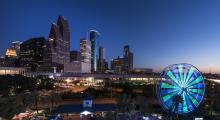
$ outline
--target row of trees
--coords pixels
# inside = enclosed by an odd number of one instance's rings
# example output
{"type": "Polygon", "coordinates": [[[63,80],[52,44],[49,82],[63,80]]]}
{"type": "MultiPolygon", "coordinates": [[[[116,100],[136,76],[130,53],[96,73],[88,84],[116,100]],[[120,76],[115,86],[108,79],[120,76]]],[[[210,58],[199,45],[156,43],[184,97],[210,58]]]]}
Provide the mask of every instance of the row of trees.
{"type": "Polygon", "coordinates": [[[38,77],[36,78],[31,78],[23,76],[15,75],[3,75],[5,76],[0,76],[0,95],[1,93],[0,102],[0,116],[7,119],[10,119],[16,114],[23,112],[28,109],[36,110],[38,113],[38,109],[41,107],[53,108],[56,103],[61,100],[61,98],[58,93],[57,93],[53,91],[54,87],[54,85],[51,79],[47,78],[38,77]]]}
{"type": "Polygon", "coordinates": [[[49,114],[54,107],[56,105],[61,101],[61,98],[59,94],[55,92],[52,91],[47,94],[48,95],[43,95],[43,92],[39,92],[35,91],[36,92],[27,92],[18,94],[14,96],[5,97],[1,97],[0,100],[0,116],[7,119],[11,119],[14,115],[19,113],[24,112],[29,109],[30,110],[36,110],[38,114],[38,110],[41,109],[49,108],[49,114]]]}
{"type": "Polygon", "coordinates": [[[39,78],[33,78],[17,75],[2,75],[4,76],[0,76],[0,94],[4,96],[12,96],[20,93],[24,93],[26,91],[32,91],[45,89],[48,90],[52,90],[54,87],[54,85],[51,79],[47,78],[37,77],[39,78]]]}

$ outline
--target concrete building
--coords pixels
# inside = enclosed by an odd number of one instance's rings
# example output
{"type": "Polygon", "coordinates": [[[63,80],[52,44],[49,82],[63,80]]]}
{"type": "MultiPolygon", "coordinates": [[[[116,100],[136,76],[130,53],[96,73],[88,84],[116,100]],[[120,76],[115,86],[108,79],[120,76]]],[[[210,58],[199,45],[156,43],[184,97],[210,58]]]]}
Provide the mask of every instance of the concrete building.
{"type": "Polygon", "coordinates": [[[80,41],[80,46],[81,60],[82,62],[91,64],[91,42],[90,41],[85,39],[86,38],[81,38],[80,41]]]}
{"type": "Polygon", "coordinates": [[[149,68],[135,68],[134,67],[133,72],[137,73],[148,74],[153,74],[153,69],[149,68]]]}
{"type": "Polygon", "coordinates": [[[21,75],[25,75],[25,69],[24,68],[10,67],[0,67],[0,75],[14,75],[18,74],[21,75]]]}
{"type": "Polygon", "coordinates": [[[91,64],[79,61],[75,61],[65,64],[64,65],[64,72],[66,73],[70,73],[68,72],[73,73],[91,73],[91,64]]]}
{"type": "Polygon", "coordinates": [[[90,73],[91,71],[91,45],[90,41],[86,40],[85,38],[81,38],[80,41],[80,60],[74,61],[72,61],[68,63],[64,64],[64,72],[80,73],[90,73]]]}

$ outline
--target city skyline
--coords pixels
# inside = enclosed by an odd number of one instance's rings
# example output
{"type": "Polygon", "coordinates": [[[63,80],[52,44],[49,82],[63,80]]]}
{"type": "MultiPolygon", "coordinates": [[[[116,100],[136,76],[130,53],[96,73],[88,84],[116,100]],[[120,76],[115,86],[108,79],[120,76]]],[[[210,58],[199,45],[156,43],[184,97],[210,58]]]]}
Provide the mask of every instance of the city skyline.
{"type": "Polygon", "coordinates": [[[58,15],[63,15],[69,22],[71,37],[71,50],[79,50],[79,42],[82,37],[88,36],[89,30],[94,29],[98,30],[100,33],[100,44],[106,48],[106,59],[109,61],[119,55],[123,55],[123,46],[129,44],[134,54],[134,67],[146,67],[155,69],[156,71],[161,69],[168,65],[176,63],[189,63],[194,65],[204,72],[220,73],[220,64],[218,61],[220,58],[218,45],[220,44],[219,37],[220,39],[220,19],[219,15],[220,8],[218,8],[220,2],[214,1],[209,2],[208,4],[202,1],[178,1],[168,1],[164,2],[160,1],[130,1],[125,3],[122,1],[119,2],[113,1],[104,2],[100,0],[88,1],[64,1],[66,2],[55,1],[52,3],[49,1],[26,1],[24,0],[18,3],[14,3],[13,1],[0,1],[0,15],[2,18],[0,24],[4,29],[0,29],[1,49],[1,54],[4,54],[12,41],[24,41],[30,38],[43,36],[47,39],[52,20],[55,21],[58,15]],[[54,6],[48,9],[49,6],[54,6]]]}

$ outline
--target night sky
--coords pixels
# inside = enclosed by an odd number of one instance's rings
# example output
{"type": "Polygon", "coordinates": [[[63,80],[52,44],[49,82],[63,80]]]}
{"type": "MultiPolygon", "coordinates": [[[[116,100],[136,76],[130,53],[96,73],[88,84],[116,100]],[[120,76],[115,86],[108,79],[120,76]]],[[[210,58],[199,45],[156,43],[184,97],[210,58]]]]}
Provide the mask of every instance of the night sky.
{"type": "Polygon", "coordinates": [[[71,34],[71,50],[75,50],[79,49],[79,39],[82,37],[86,37],[90,29],[97,29],[100,33],[100,44],[106,48],[106,59],[109,60],[118,56],[122,55],[123,46],[129,44],[134,55],[134,61],[135,67],[144,67],[153,68],[157,71],[171,64],[178,63],[190,63],[197,67],[204,72],[220,72],[220,0],[133,0],[52,0],[0,0],[0,48],[1,54],[4,54],[6,48],[9,47],[10,43],[17,40],[24,41],[30,38],[43,36],[47,39],[50,28],[52,22],[56,22],[58,15],[63,15],[69,22],[71,34]]]}

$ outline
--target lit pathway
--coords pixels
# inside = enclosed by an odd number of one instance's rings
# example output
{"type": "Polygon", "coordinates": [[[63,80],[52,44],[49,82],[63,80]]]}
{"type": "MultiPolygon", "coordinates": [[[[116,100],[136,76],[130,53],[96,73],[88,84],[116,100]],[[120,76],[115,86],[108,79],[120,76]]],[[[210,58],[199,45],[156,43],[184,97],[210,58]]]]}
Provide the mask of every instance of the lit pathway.
{"type": "Polygon", "coordinates": [[[220,80],[218,79],[205,79],[219,84],[220,84],[220,80]]]}

